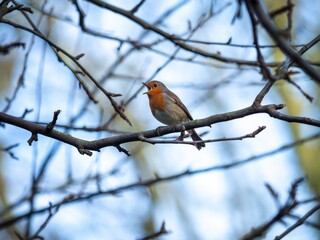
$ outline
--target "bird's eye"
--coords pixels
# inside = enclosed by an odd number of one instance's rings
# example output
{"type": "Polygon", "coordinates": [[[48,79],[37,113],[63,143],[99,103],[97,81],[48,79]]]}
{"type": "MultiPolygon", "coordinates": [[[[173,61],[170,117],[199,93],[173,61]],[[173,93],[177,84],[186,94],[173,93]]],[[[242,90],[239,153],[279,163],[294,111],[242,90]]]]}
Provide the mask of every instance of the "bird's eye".
{"type": "Polygon", "coordinates": [[[157,86],[157,84],[155,82],[153,86],[156,88],[157,86]]]}

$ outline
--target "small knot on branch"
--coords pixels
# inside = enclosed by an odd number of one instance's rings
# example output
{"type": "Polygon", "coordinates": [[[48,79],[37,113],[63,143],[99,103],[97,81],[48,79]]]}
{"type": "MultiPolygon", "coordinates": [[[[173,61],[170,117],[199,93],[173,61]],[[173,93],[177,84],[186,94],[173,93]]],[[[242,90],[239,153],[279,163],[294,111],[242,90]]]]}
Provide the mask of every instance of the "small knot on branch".
{"type": "Polygon", "coordinates": [[[73,58],[77,59],[75,60],[79,60],[84,56],[86,55],[83,53],[81,53],[73,58]]]}
{"type": "Polygon", "coordinates": [[[266,126],[259,126],[258,129],[251,133],[247,135],[248,137],[253,138],[258,134],[264,130],[265,128],[266,130],[266,126]]]}
{"type": "Polygon", "coordinates": [[[33,141],[38,141],[38,137],[36,133],[32,133],[32,134],[28,141],[27,141],[29,145],[30,146],[31,146],[33,141]]]}
{"type": "Polygon", "coordinates": [[[274,106],[275,110],[279,110],[284,108],[285,106],[286,108],[286,104],[275,104],[274,106]]]}
{"type": "Polygon", "coordinates": [[[46,131],[52,131],[55,125],[58,118],[58,116],[61,112],[61,110],[58,110],[54,112],[53,119],[46,127],[46,131]]]}
{"type": "Polygon", "coordinates": [[[119,152],[123,152],[124,153],[128,156],[132,156],[131,155],[128,150],[127,150],[123,148],[119,145],[114,146],[117,148],[119,152]]]}
{"type": "Polygon", "coordinates": [[[79,147],[78,150],[81,155],[85,155],[92,156],[93,153],[89,150],[82,147],[79,147]]]}

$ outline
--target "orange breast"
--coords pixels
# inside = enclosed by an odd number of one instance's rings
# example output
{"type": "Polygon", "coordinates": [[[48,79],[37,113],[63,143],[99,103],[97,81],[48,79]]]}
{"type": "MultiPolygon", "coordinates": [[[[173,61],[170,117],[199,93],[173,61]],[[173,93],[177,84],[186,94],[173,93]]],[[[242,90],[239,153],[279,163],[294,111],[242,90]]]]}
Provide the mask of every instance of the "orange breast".
{"type": "Polygon", "coordinates": [[[155,90],[157,89],[153,89],[147,93],[149,98],[149,102],[151,109],[162,110],[166,107],[166,102],[165,104],[164,98],[162,92],[155,90]]]}

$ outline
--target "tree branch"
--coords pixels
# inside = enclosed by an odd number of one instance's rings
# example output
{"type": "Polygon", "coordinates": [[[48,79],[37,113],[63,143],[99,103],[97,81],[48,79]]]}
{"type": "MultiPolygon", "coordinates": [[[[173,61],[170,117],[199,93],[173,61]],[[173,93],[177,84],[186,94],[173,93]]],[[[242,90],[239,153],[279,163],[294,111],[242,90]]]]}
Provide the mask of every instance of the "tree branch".
{"type": "Polygon", "coordinates": [[[13,42],[5,45],[0,45],[0,56],[1,54],[4,55],[9,54],[10,50],[14,48],[20,47],[25,48],[25,43],[16,41],[17,42],[13,42]]]}
{"type": "Polygon", "coordinates": [[[298,227],[306,222],[309,217],[313,214],[320,209],[320,204],[318,204],[315,206],[310,210],[303,216],[297,220],[294,224],[287,229],[281,234],[275,238],[275,240],[279,240],[282,239],[291,232],[298,227]]]}
{"type": "Polygon", "coordinates": [[[208,126],[216,123],[233,120],[254,114],[262,113],[266,113],[273,117],[290,122],[297,122],[309,125],[320,127],[320,121],[308,118],[296,117],[289,116],[282,114],[277,111],[283,108],[286,105],[280,104],[269,104],[271,105],[257,106],[252,106],[239,110],[222,114],[213,115],[206,118],[178,124],[173,127],[172,126],[168,126],[141,132],[135,132],[101,139],[92,141],[83,140],[55,130],[47,131],[46,126],[44,126],[18,118],[4,113],[0,113],[0,122],[7,123],[22,128],[31,132],[34,140],[37,140],[36,136],[39,134],[52,138],[76,147],[81,154],[92,155],[92,151],[98,151],[102,148],[110,146],[118,146],[124,143],[136,141],[141,141],[141,135],[145,138],[151,138],[185,130],[208,126]]]}
{"type": "MultiPolygon", "coordinates": [[[[78,202],[86,201],[97,196],[108,195],[114,195],[125,191],[132,190],[138,188],[145,187],[149,187],[155,184],[166,181],[175,180],[180,178],[203,173],[208,172],[231,169],[237,167],[247,164],[284,151],[303,144],[310,141],[320,138],[320,133],[318,133],[313,135],[282,146],[278,148],[268,152],[250,157],[244,160],[231,161],[231,163],[215,166],[194,170],[187,170],[180,173],[175,174],[165,177],[161,177],[157,176],[156,178],[144,180],[144,181],[139,180],[138,182],[125,185],[118,187],[112,189],[85,194],[81,193],[78,195],[70,194],[60,201],[56,203],[51,205],[50,207],[46,207],[13,217],[9,219],[3,220],[0,224],[0,229],[8,227],[17,222],[22,220],[30,215],[43,213],[54,207],[68,205],[73,203],[78,202]]],[[[313,198],[309,200],[301,201],[302,205],[311,201],[318,200],[318,198],[313,198]]]]}
{"type": "Polygon", "coordinates": [[[105,2],[98,0],[85,0],[95,5],[109,10],[113,12],[121,15],[131,20],[145,29],[150,30],[160,35],[169,41],[183,49],[187,51],[192,52],[199,55],[217,60],[226,63],[231,63],[239,65],[260,66],[257,61],[250,61],[239,59],[230,58],[224,57],[219,53],[209,53],[209,52],[187,44],[185,42],[178,39],[173,35],[151,24],[136,16],[130,11],[125,10],[105,2]]]}
{"type": "Polygon", "coordinates": [[[263,9],[259,0],[246,0],[247,5],[249,5],[253,8],[258,19],[262,25],[274,40],[280,48],[284,53],[301,67],[301,69],[315,81],[319,84],[320,84],[320,72],[301,57],[300,54],[295,51],[286,40],[280,33],[278,29],[270,18],[265,12],[263,9]]]}

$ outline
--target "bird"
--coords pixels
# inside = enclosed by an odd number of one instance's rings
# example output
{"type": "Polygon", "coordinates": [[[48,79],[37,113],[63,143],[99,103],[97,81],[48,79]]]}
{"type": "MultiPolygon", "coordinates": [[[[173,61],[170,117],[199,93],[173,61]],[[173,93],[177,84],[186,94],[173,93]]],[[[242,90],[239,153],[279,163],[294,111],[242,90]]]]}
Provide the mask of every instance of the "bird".
{"type": "MultiPolygon", "coordinates": [[[[193,118],[187,108],[176,94],[169,90],[165,85],[165,84],[159,81],[154,80],[147,83],[142,82],[142,84],[146,86],[149,91],[143,93],[148,95],[150,109],[154,117],[160,122],[166,125],[174,125],[183,122],[187,122],[193,120],[193,118]]],[[[193,141],[203,141],[196,131],[194,129],[188,130],[188,131],[193,141]]],[[[196,142],[195,145],[198,150],[205,146],[205,142],[196,142]]],[[[183,140],[184,134],[183,130],[177,140],[183,140]]]]}

